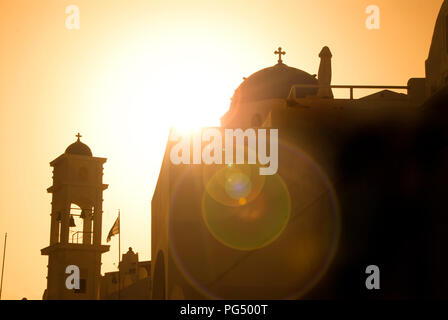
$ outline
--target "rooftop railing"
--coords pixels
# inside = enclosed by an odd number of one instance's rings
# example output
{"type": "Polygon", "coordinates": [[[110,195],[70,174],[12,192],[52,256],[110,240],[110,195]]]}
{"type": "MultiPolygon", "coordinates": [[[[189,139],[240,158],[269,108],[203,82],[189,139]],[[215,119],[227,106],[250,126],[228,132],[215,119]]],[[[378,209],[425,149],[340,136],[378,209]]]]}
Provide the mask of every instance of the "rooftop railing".
{"type": "Polygon", "coordinates": [[[297,88],[324,88],[329,89],[327,88],[336,89],[349,89],[350,91],[350,100],[354,100],[353,95],[354,89],[404,89],[408,90],[408,86],[402,86],[380,85],[331,85],[327,86],[317,85],[313,85],[300,84],[292,86],[292,87],[288,98],[292,98],[296,99],[295,90],[297,88]]]}

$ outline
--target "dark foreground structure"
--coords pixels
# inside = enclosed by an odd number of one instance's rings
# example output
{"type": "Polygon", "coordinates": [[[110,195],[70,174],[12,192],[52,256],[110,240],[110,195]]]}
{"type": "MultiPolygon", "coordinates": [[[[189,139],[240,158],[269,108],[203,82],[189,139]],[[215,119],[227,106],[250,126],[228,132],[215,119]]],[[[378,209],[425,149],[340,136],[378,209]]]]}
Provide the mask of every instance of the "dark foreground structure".
{"type": "MultiPolygon", "coordinates": [[[[326,46],[320,53],[321,64],[317,77],[283,64],[281,48],[275,53],[280,56],[278,64],[255,73],[246,79],[235,92],[229,111],[223,116],[219,130],[230,128],[279,129],[279,167],[276,175],[260,177],[257,165],[174,165],[170,160],[170,150],[175,142],[168,143],[152,204],[152,298],[157,299],[200,299],[213,298],[236,299],[333,299],[344,298],[391,299],[414,298],[448,298],[448,278],[445,274],[448,269],[448,219],[446,202],[448,197],[448,51],[447,28],[448,2],[444,1],[437,21],[426,68],[426,78],[411,78],[405,87],[407,94],[395,92],[399,87],[377,86],[386,90],[358,99],[334,99],[332,90],[338,86],[331,86],[331,52],[326,46]],[[380,290],[366,289],[366,267],[376,265],[380,271],[380,290]]],[[[351,93],[357,86],[346,86],[351,93]]]]}

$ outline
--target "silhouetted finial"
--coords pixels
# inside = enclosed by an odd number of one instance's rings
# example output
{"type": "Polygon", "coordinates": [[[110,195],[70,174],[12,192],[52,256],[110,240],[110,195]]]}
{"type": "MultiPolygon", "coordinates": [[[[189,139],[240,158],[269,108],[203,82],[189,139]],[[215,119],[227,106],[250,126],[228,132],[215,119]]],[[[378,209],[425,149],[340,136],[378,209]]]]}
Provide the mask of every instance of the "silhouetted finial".
{"type": "Polygon", "coordinates": [[[281,56],[286,54],[286,52],[282,51],[282,49],[280,46],[277,51],[274,52],[274,54],[279,55],[278,63],[282,63],[282,60],[281,56]]]}
{"type": "Polygon", "coordinates": [[[324,46],[319,54],[319,57],[322,58],[332,58],[332,54],[330,50],[327,46],[324,46]]]}
{"type": "Polygon", "coordinates": [[[80,141],[80,138],[83,136],[78,132],[77,136],[76,134],[77,140],[78,141],[80,141]]]}

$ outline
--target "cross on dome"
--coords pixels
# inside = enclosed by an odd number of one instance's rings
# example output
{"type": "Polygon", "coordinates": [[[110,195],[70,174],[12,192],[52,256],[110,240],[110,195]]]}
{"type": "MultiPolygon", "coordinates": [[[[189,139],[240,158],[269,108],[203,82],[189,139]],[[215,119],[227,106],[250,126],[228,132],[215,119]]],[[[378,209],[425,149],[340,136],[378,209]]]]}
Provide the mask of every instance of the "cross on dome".
{"type": "Polygon", "coordinates": [[[280,46],[277,51],[276,51],[273,53],[279,56],[278,63],[282,63],[282,58],[281,56],[286,54],[286,52],[281,50],[283,49],[280,46]]]}

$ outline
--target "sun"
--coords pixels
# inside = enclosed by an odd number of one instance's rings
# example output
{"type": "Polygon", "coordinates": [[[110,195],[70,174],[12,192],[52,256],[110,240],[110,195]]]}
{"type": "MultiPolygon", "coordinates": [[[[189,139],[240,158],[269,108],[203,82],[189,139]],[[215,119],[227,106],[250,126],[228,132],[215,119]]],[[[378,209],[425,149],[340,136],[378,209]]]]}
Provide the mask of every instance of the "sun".
{"type": "Polygon", "coordinates": [[[229,108],[231,95],[233,94],[232,81],[222,73],[214,71],[202,61],[191,61],[187,65],[181,62],[172,62],[168,65],[155,65],[146,63],[143,59],[139,62],[135,62],[121,71],[109,89],[110,99],[109,110],[114,110],[113,122],[122,123],[126,119],[130,131],[137,127],[146,128],[151,121],[151,127],[147,130],[166,130],[172,127],[181,128],[188,130],[212,126],[219,126],[221,118],[229,108]]]}

